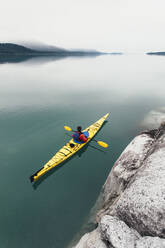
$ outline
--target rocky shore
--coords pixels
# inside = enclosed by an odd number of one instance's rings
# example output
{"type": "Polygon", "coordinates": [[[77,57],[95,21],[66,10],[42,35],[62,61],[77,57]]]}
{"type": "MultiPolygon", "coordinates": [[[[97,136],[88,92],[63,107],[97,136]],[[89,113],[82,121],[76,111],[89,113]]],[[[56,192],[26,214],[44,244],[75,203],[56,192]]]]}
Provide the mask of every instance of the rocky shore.
{"type": "Polygon", "coordinates": [[[96,229],[90,233],[86,233],[75,247],[76,248],[165,248],[165,124],[164,122],[157,128],[143,132],[136,136],[123,152],[114,165],[104,185],[101,193],[102,203],[101,209],[97,212],[96,221],[98,225],[96,229]]]}

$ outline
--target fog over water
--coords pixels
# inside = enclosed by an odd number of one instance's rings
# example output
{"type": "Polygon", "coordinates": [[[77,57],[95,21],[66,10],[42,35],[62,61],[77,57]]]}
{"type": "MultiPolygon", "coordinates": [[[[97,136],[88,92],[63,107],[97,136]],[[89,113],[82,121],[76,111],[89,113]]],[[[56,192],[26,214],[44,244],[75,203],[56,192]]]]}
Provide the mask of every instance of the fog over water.
{"type": "Polygon", "coordinates": [[[102,102],[127,101],[132,98],[141,98],[148,94],[158,100],[164,97],[164,91],[159,89],[164,89],[163,66],[164,68],[164,57],[157,56],[153,57],[145,55],[129,55],[125,56],[103,56],[96,58],[88,58],[84,59],[78,58],[62,58],[55,62],[52,58],[35,58],[18,65],[16,64],[3,64],[0,69],[1,77],[0,108],[14,108],[20,106],[24,107],[33,106],[37,107],[43,104],[49,105],[58,104],[74,104],[78,100],[78,104],[83,104],[86,95],[90,95],[90,99],[87,101],[97,102],[99,97],[102,102]],[[68,98],[65,102],[63,97],[68,98]],[[13,101],[9,101],[9,97],[13,101]],[[97,93],[99,96],[96,98],[97,93]]]}

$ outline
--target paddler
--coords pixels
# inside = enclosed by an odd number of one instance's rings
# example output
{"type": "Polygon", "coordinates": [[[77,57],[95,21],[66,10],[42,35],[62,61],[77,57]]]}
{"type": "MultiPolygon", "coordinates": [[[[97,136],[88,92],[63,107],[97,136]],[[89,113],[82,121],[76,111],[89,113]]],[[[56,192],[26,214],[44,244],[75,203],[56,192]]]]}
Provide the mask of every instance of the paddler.
{"type": "Polygon", "coordinates": [[[75,131],[75,133],[71,136],[77,141],[79,141],[84,143],[87,142],[88,138],[88,137],[85,136],[81,130],[83,129],[81,128],[83,127],[79,126],[77,127],[77,131],[75,131]]]}

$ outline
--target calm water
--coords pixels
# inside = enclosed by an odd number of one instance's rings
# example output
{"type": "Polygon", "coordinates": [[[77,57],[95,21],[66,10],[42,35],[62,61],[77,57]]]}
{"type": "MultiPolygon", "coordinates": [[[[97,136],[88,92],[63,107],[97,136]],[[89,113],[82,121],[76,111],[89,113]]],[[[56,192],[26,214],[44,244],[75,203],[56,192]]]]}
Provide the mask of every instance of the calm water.
{"type": "MultiPolygon", "coordinates": [[[[43,59],[38,61],[34,59],[22,63],[0,64],[0,156],[1,160],[0,167],[1,171],[0,176],[0,247],[7,248],[46,248],[66,248],[71,241],[87,220],[88,215],[98,196],[101,188],[114,163],[124,148],[139,131],[139,123],[149,111],[158,107],[164,106],[165,88],[165,57],[141,55],[125,55],[121,56],[102,56],[95,58],[68,58],[55,61],[43,59]],[[63,126],[68,125],[75,129],[77,125],[81,125],[85,128],[108,112],[112,112],[109,120],[95,138],[110,143],[110,147],[105,154],[89,146],[82,154],[78,154],[34,187],[30,183],[29,176],[42,167],[69,138],[64,130],[63,126]]],[[[95,148],[100,148],[96,143],[90,142],[95,148]]]]}

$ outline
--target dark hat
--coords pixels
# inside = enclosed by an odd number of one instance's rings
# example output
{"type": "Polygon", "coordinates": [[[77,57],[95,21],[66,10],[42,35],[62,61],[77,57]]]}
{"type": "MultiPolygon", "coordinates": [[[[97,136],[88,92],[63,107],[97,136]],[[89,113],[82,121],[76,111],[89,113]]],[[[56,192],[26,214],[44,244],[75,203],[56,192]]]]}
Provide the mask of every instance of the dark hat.
{"type": "Polygon", "coordinates": [[[77,129],[80,133],[82,129],[82,127],[80,126],[78,126],[77,129]]]}

